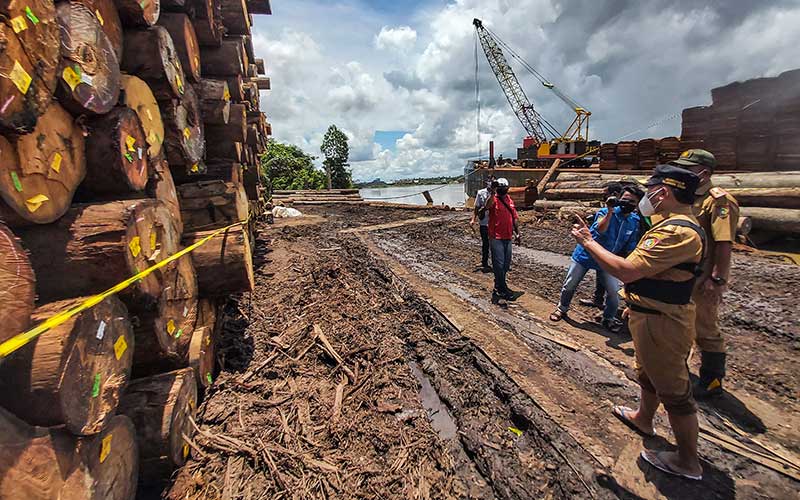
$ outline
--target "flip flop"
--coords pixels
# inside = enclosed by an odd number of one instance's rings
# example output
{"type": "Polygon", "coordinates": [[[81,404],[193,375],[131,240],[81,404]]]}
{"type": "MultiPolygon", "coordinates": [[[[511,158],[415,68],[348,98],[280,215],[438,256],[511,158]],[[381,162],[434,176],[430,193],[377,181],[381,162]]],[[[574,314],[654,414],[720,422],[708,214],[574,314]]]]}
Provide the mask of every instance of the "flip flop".
{"type": "Polygon", "coordinates": [[[657,469],[665,473],[694,481],[702,481],[702,474],[698,475],[694,475],[680,472],[671,468],[669,465],[660,459],[657,452],[651,452],[647,450],[643,450],[640,455],[642,459],[657,469]]]}
{"type": "Polygon", "coordinates": [[[612,409],[612,414],[623,423],[630,428],[639,434],[645,437],[654,437],[658,435],[655,432],[651,433],[646,432],[638,427],[635,423],[628,418],[627,414],[634,411],[630,408],[622,406],[614,406],[612,409]]]}

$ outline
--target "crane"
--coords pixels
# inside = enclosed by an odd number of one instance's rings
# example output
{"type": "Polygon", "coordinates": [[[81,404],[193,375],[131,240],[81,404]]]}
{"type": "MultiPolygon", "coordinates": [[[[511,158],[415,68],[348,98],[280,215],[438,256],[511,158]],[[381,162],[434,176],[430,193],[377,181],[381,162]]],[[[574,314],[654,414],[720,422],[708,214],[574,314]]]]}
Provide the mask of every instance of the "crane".
{"type": "Polygon", "coordinates": [[[480,19],[475,18],[473,23],[487,60],[501,87],[512,109],[528,135],[523,143],[525,148],[532,147],[536,149],[538,158],[569,158],[585,153],[589,132],[589,119],[591,112],[581,106],[538,72],[495,34],[485,27],[480,19]],[[542,84],[570,107],[575,114],[575,118],[565,132],[561,133],[536,111],[519,82],[516,75],[506,59],[503,48],[542,84]]]}

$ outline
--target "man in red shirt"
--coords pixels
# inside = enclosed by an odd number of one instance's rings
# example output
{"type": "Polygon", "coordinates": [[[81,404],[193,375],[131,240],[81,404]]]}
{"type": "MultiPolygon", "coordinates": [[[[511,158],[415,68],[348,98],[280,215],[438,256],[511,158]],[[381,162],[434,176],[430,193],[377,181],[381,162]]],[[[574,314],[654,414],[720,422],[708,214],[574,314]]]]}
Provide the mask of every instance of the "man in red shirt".
{"type": "Polygon", "coordinates": [[[508,195],[509,183],[505,178],[500,178],[493,184],[491,195],[486,205],[489,213],[489,236],[491,240],[493,273],[495,278],[492,302],[501,306],[505,304],[504,300],[514,300],[520,296],[521,292],[515,292],[509,289],[506,282],[506,274],[510,268],[512,256],[512,236],[519,245],[520,237],[518,226],[518,215],[512,200],[508,195]]]}

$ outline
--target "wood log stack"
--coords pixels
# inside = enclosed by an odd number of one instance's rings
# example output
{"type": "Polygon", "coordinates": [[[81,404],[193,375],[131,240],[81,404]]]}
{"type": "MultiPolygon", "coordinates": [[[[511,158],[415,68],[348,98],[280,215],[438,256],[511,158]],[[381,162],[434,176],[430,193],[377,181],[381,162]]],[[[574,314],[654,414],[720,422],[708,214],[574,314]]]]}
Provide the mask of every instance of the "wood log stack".
{"type": "Polygon", "coordinates": [[[277,190],[272,193],[272,202],[275,204],[281,204],[289,206],[294,205],[318,205],[331,203],[342,204],[360,204],[364,203],[357,189],[334,189],[317,191],[311,190],[277,190]]]}
{"type": "MultiPolygon", "coordinates": [[[[77,305],[169,257],[220,228],[248,219],[251,204],[260,204],[258,159],[272,130],[259,106],[265,64],[253,54],[250,13],[271,13],[268,0],[64,0],[33,0],[0,4],[0,38],[4,48],[0,56],[0,343],[77,305]]],[[[139,477],[162,479],[187,458],[199,396],[213,381],[218,328],[216,311],[223,297],[253,289],[252,227],[234,226],[188,255],[184,255],[45,332],[0,362],[0,423],[3,452],[0,461],[0,498],[134,498],[139,477]]]]}

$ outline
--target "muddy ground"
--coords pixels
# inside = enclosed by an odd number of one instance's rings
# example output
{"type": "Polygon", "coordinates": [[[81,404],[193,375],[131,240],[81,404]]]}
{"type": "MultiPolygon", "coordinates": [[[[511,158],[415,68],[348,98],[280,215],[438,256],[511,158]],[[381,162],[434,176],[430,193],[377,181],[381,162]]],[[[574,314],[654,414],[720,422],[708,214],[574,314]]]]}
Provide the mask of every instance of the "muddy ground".
{"type": "MultiPolygon", "coordinates": [[[[506,311],[489,304],[491,276],[475,272],[480,241],[468,227],[466,213],[325,205],[308,211],[308,218],[261,227],[256,246],[256,291],[230,300],[219,354],[220,372],[199,410],[198,427],[190,462],[176,474],[165,495],[172,499],[359,498],[798,498],[797,470],[782,465],[798,455],[797,368],[792,363],[800,347],[796,297],[790,293],[800,281],[800,268],[737,254],[732,287],[722,316],[731,358],[728,391],[719,401],[701,406],[707,439],[701,440],[705,479],[699,484],[666,477],[636,459],[643,446],[666,449],[671,441],[665,415],[660,415],[659,438],[641,439],[609,416],[612,403],[635,403],[637,388],[632,380],[633,350],[629,337],[605,333],[592,322],[595,311],[578,306],[567,323],[551,324],[546,319],[560,288],[572,248],[564,223],[524,214],[523,246],[516,248],[510,283],[527,294],[506,311]],[[743,456],[735,442],[746,446],[770,468],[743,456]]],[[[592,287],[588,280],[581,293],[588,298],[592,287]]]]}

